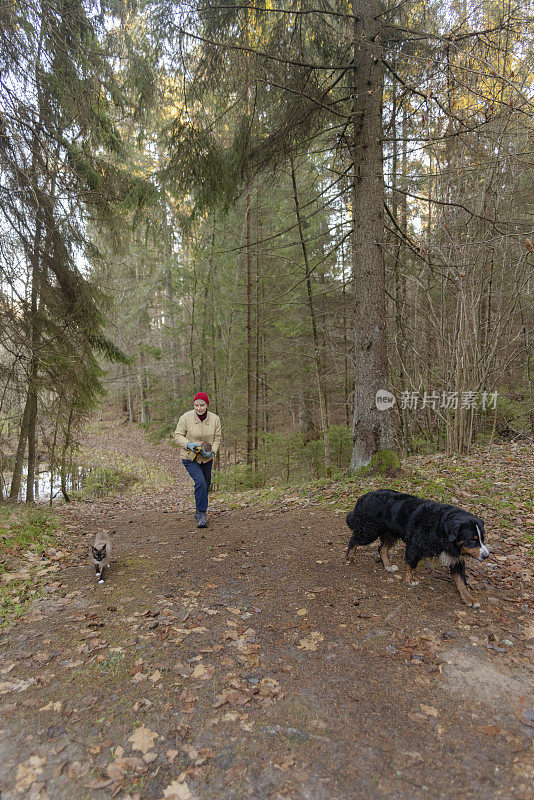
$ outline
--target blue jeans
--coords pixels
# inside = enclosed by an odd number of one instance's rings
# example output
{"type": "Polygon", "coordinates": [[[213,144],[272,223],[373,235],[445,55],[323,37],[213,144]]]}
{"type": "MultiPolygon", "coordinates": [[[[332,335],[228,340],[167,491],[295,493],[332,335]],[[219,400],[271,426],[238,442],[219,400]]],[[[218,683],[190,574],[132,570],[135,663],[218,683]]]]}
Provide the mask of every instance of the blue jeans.
{"type": "Polygon", "coordinates": [[[194,462],[190,460],[184,459],[182,461],[186,469],[194,482],[194,493],[195,497],[196,511],[202,513],[206,512],[208,507],[208,493],[211,482],[212,460],[204,463],[194,462]]]}

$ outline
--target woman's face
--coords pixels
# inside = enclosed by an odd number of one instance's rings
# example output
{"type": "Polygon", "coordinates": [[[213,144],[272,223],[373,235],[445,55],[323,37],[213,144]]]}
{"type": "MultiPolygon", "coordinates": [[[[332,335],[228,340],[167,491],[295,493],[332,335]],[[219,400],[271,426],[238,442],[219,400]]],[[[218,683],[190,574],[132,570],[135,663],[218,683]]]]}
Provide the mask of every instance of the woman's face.
{"type": "Polygon", "coordinates": [[[202,400],[199,399],[194,401],[194,409],[196,413],[200,416],[204,414],[207,411],[208,405],[202,400]]]}

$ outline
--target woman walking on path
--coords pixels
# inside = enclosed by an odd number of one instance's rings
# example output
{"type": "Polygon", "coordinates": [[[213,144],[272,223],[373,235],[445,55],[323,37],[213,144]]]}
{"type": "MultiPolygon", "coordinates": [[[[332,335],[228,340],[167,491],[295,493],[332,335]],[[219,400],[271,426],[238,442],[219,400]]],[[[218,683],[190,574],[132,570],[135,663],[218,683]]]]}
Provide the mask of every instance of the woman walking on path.
{"type": "Polygon", "coordinates": [[[193,402],[193,409],[180,416],[174,436],[175,441],[181,446],[181,457],[184,465],[194,482],[194,489],[196,510],[195,517],[198,529],[207,527],[208,492],[210,487],[213,458],[219,449],[221,438],[221,428],[219,416],[208,411],[209,401],[208,395],[202,391],[195,395],[193,402]]]}

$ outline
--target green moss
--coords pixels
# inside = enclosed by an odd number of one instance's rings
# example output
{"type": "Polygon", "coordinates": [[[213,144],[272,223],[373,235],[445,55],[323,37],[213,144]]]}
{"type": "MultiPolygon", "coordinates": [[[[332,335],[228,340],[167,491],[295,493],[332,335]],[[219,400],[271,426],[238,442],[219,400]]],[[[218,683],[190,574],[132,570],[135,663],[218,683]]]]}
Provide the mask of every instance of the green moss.
{"type": "Polygon", "coordinates": [[[378,475],[385,475],[392,471],[399,470],[401,466],[398,454],[393,450],[380,450],[374,455],[369,463],[360,469],[358,474],[364,477],[378,475]]]}

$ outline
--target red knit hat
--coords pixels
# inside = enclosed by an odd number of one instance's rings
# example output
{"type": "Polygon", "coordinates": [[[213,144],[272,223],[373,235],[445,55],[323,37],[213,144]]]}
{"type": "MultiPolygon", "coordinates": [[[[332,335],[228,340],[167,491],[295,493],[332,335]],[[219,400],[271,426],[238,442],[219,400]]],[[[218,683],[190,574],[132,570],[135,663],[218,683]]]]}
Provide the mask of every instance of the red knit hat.
{"type": "Polygon", "coordinates": [[[201,400],[205,402],[208,406],[209,404],[209,399],[207,394],[203,392],[198,392],[193,399],[193,402],[197,400],[201,400]]]}

